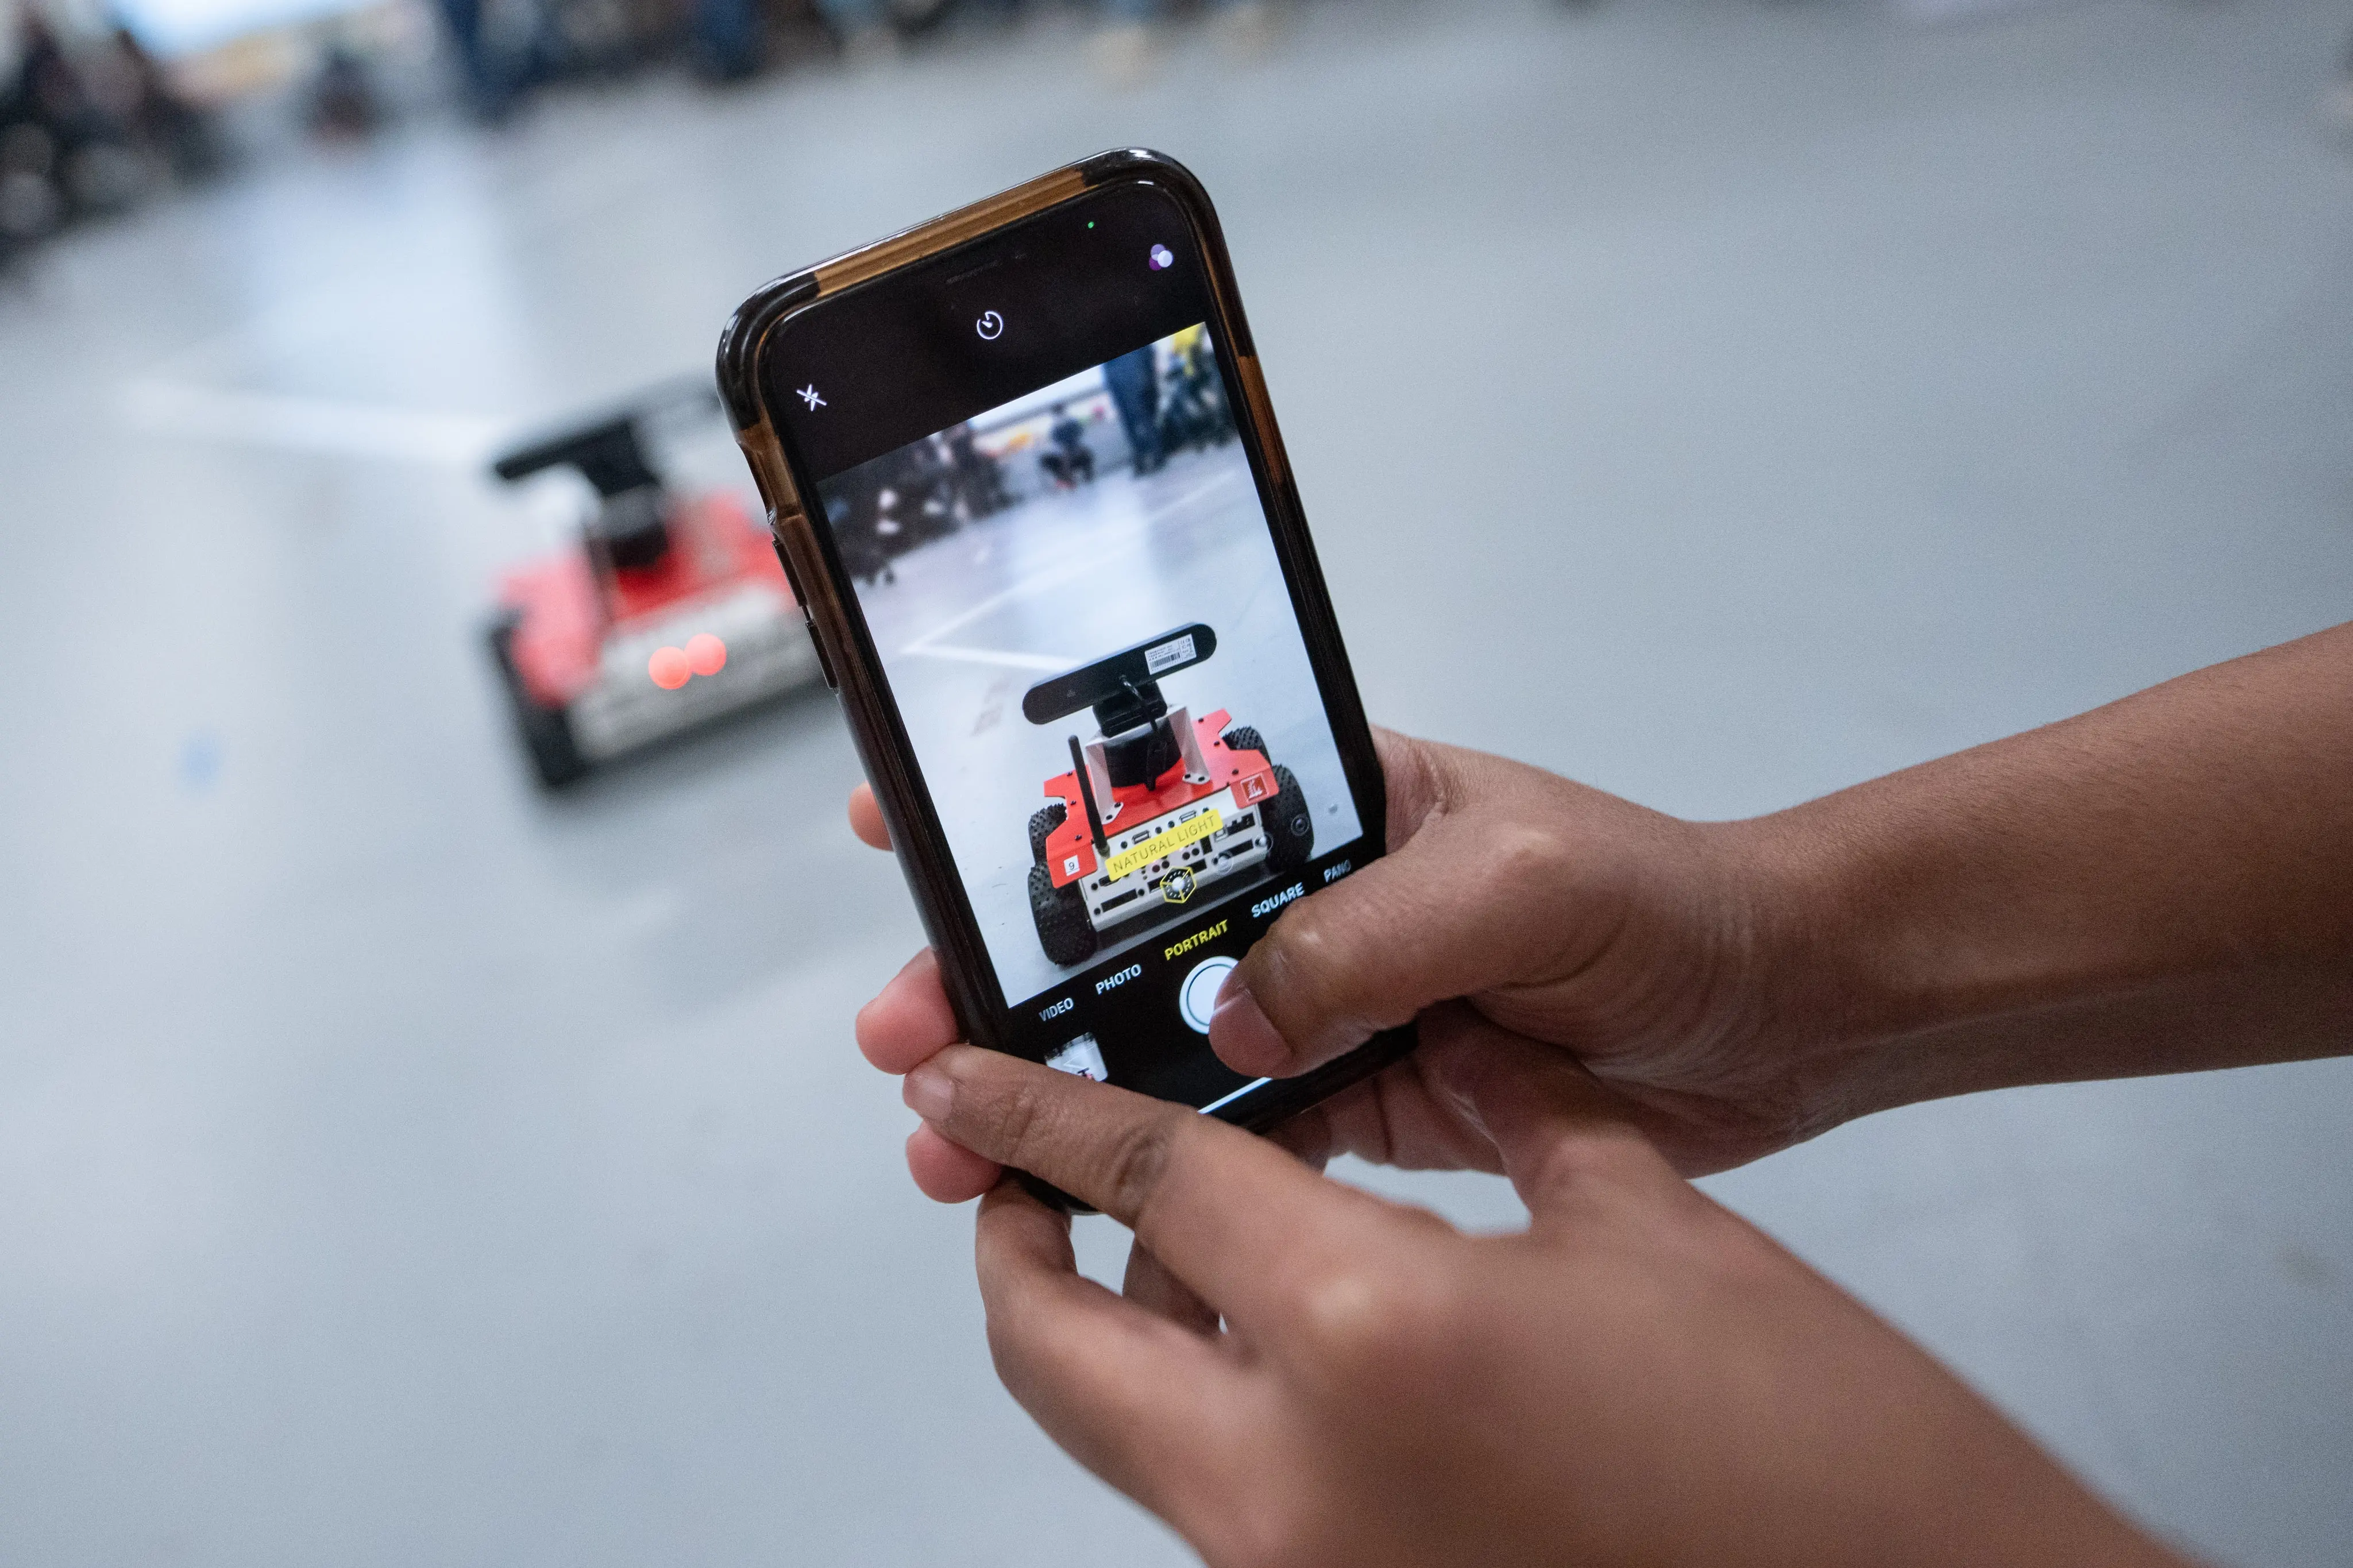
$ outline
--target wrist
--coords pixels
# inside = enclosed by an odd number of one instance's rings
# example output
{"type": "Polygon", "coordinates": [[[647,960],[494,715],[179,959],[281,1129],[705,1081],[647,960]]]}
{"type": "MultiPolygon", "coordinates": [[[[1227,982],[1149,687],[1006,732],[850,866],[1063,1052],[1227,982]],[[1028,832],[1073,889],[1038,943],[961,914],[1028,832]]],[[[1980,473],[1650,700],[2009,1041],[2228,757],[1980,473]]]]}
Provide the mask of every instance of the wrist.
{"type": "Polygon", "coordinates": [[[2353,1016],[2353,819],[2341,786],[2353,721],[2344,677],[2353,628],[2345,628],[2178,680],[2087,714],[1905,770],[1744,826],[1762,867],[1777,973],[1767,988],[1788,1067],[1828,1121],[1920,1100],[1998,1087],[2224,1067],[2342,1053],[2353,1045],[2345,1019],[2353,1016]]]}
{"type": "Polygon", "coordinates": [[[1991,999],[1965,972],[1984,946],[1949,929],[1935,933],[1936,913],[1924,918],[1923,902],[1936,898],[1930,887],[1895,865],[1884,834],[1840,796],[1725,826],[1746,891],[1747,1054],[1784,1110],[1793,1142],[1874,1111],[1978,1088],[1968,1052],[1938,1048],[1939,1037],[1982,1016],[1991,999]]]}
{"type": "Polygon", "coordinates": [[[2161,969],[2068,887],[2047,886],[2047,856],[1948,795],[1952,780],[1918,769],[1746,823],[1755,841],[1772,977],[1767,991],[1772,1047],[1812,1118],[1811,1132],[1883,1109],[1982,1089],[2136,1069],[2099,1039],[2131,1014],[2130,998],[2168,1005],[2161,969]]]}
{"type": "Polygon", "coordinates": [[[1787,813],[1732,822],[1683,822],[1644,850],[1651,908],[1663,917],[1668,946],[1639,961],[1651,986],[1663,981],[1672,995],[1618,1053],[1585,1056],[1599,1076],[1698,1131],[1694,1142],[1676,1154],[1689,1171],[1722,1169],[1804,1140],[1859,1115],[1902,1101],[1884,1079],[1887,1004],[1862,983],[1873,966],[1860,954],[1843,847],[1829,824],[1787,813]]]}

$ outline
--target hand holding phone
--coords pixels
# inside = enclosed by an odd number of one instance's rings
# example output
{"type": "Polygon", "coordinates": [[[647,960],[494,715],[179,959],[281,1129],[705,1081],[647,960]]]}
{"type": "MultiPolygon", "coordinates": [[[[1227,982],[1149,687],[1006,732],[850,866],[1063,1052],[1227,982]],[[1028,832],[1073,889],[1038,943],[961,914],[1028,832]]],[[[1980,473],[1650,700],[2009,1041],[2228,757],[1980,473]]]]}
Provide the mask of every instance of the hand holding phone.
{"type": "MultiPolygon", "coordinates": [[[[1684,824],[1519,763],[1382,732],[1394,876],[1356,878],[1293,907],[1251,959],[1299,984],[1261,982],[1301,1050],[1237,1064],[1275,1071],[1346,1047],[1363,1020],[1466,993],[1423,1013],[1422,1048],[1276,1130],[1286,1152],[1162,1105],[962,1047],[929,954],[919,955],[860,1016],[859,1045],[876,1067],[908,1076],[911,1171],[932,1197],[983,1200],[976,1252],[993,1353],[1006,1385],[1067,1451],[1161,1517],[1217,1567],[1289,1563],[2098,1563],[2182,1568],[2182,1561],[2117,1517],[1981,1400],[1855,1301],[1676,1177],[1754,1157],[1855,1110],[1806,1056],[1828,1019],[1797,1010],[1817,984],[1805,921],[1773,923],[1767,910],[1807,911],[1809,856],[1766,824],[1684,824]],[[1532,1211],[1527,1233],[1479,1237],[1314,1173],[1337,1152],[1400,1166],[1504,1172],[1532,1211]],[[1076,1276],[1066,1218],[998,1176],[1003,1163],[1035,1173],[1135,1229],[1120,1298],[1076,1276]],[[1385,933],[1426,922],[1449,933],[1401,963],[1385,933]],[[1746,931],[1759,946],[1740,962],[1726,940],[1746,931]]],[[[853,796],[850,818],[870,843],[888,845],[871,801],[853,796]]]]}
{"type": "Polygon", "coordinates": [[[1236,1074],[1207,1040],[1222,983],[1285,908],[1372,865],[1383,852],[1381,776],[1212,210],[1189,174],[1156,153],[1110,153],[774,284],[746,301],[721,343],[720,377],[829,682],[836,686],[937,957],[939,979],[962,1038],[1257,1128],[1272,1123],[1409,1049],[1406,1023],[1303,1075],[1236,1074]]]}
{"type": "MultiPolygon", "coordinates": [[[[935,1197],[982,1192],[980,1279],[1005,1381],[1057,1440],[1221,1563],[1294,1562],[2179,1562],[2117,1519],[1973,1395],[1854,1302],[1675,1178],[1775,1148],[1864,1110],[2053,1069],[2016,1051],[2015,1011],[1979,1020],[1977,1067],[1919,1047],[1919,1008],[1983,998],[1919,967],[1918,931],[1949,932],[1954,909],[1992,910],[1996,929],[1957,944],[1964,969],[2019,925],[2016,885],[2066,862],[2048,835],[1988,879],[1984,838],[1919,830],[1993,782],[1978,813],[2010,836],[2081,763],[2073,731],[2021,779],[1978,761],[1913,774],[1778,824],[1683,825],[1512,763],[1391,740],[1385,781],[1356,704],[1206,199],[1165,159],[1114,153],[775,286],[748,304],[723,351],[723,377],[874,783],[873,813],[898,847],[934,942],[860,1017],[860,1043],[923,1119],[909,1162],[935,1197]],[[1431,1215],[1342,1186],[1219,1120],[1262,1127],[1307,1108],[1277,1133],[1288,1149],[1505,1171],[1534,1215],[1525,1235],[1465,1237],[1431,1215]],[[1124,1300],[1075,1277],[1066,1226],[1007,1165],[1097,1204],[1136,1231],[1124,1300]],[[1229,422],[1257,500],[1255,516],[1167,484],[1229,422]],[[1023,862],[1004,842],[1000,732],[1061,742],[1018,759],[1043,774],[1023,862]],[[1238,645],[1287,734],[1198,699],[1190,683],[1229,667],[1238,645]],[[1919,983],[1857,1077],[1859,979],[1919,983]],[[1175,288],[1120,280],[1115,259],[1176,214],[1183,241],[1144,247],[1144,268],[1175,288]],[[997,685],[926,679],[923,659],[997,667],[997,685]],[[1963,891],[1893,921],[1891,895],[1938,885],[1963,891]],[[1363,1083],[1419,1017],[1430,1047],[1363,1083]],[[847,384],[864,421],[809,426],[847,384]],[[1824,864],[1862,848],[1862,879],[1841,889],[1824,864]],[[1274,612],[1235,620],[1209,587],[1274,612]],[[1269,828],[1304,818],[1304,856],[1269,828]],[[1119,243],[1090,258],[1077,221],[1119,243]],[[856,380],[881,363],[890,384],[870,399],[856,380]],[[1025,513],[1067,527],[991,530],[1025,513]],[[973,280],[1003,295],[968,314],[973,280]],[[1010,918],[1026,871],[1029,926],[1010,918]],[[1028,321],[1062,323],[1025,348],[1028,321]]],[[[2073,1059],[2115,1065],[2096,1027],[2073,1059]]],[[[2081,824],[2062,808],[2045,823],[2072,849],[2081,824]]]]}
{"type": "MultiPolygon", "coordinates": [[[[1774,1025],[1791,1011],[1757,982],[1792,967],[1765,957],[1776,900],[1754,835],[1740,825],[1685,823],[1511,760],[1376,730],[1386,784],[1388,854],[1368,871],[1291,905],[1229,977],[1208,1038],[1220,1059],[1240,1075],[1288,1077],[1340,1058],[1388,1025],[1458,998],[1537,1042],[1576,1057],[1622,1098],[1622,1110],[1686,1176],[1726,1168],[1808,1136],[1821,1115],[1796,1080],[1804,1053],[1774,1025]]],[[[1498,1170],[1492,1148],[1409,1058],[1300,1113],[1284,1126],[1294,1146],[1406,1168],[1498,1170]]],[[[928,949],[892,979],[858,1016],[858,1045],[876,1068],[902,1075],[963,1037],[928,949]]],[[[907,1159],[919,1188],[941,1202],[967,1202],[995,1184],[998,1167],[924,1127],[910,1137],[907,1159]]],[[[877,849],[892,846],[871,790],[860,784],[849,802],[851,828],[877,849]]]]}

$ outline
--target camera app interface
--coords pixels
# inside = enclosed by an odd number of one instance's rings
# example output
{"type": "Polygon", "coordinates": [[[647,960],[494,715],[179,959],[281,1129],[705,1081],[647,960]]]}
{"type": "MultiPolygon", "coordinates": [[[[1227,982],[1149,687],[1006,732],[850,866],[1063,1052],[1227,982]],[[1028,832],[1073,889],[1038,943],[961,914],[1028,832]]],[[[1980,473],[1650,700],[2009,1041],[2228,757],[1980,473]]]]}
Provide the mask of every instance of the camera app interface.
{"type": "Polygon", "coordinates": [[[1218,1065],[1205,1042],[1216,993],[1236,959],[1290,900],[1346,871],[1361,827],[1208,331],[1198,323],[845,470],[821,484],[822,503],[1019,1035],[1052,1065],[1216,1110],[1256,1089],[1218,1065]]]}

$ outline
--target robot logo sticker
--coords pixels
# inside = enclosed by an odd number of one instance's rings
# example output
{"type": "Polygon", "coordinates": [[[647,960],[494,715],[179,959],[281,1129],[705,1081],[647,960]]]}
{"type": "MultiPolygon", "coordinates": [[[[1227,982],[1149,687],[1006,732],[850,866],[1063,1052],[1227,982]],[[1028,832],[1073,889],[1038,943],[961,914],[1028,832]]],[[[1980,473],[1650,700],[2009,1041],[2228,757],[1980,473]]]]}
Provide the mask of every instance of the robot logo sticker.
{"type": "Polygon", "coordinates": [[[1186,868],[1177,868],[1171,870],[1163,879],[1161,889],[1164,900],[1173,904],[1180,904],[1188,900],[1194,892],[1196,884],[1193,873],[1186,868]]]}

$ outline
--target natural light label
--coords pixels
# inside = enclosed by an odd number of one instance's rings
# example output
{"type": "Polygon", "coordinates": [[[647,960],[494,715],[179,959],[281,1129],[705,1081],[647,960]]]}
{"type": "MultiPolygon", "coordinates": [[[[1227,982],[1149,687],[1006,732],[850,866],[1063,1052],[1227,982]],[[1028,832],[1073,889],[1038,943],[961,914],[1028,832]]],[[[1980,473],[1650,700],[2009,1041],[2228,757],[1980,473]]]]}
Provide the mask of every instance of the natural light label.
{"type": "Polygon", "coordinates": [[[1223,823],[1218,810],[1208,807],[1198,815],[1156,835],[1142,844],[1110,858],[1106,871],[1113,881],[1191,843],[1208,837],[1219,830],[1223,823]]]}

